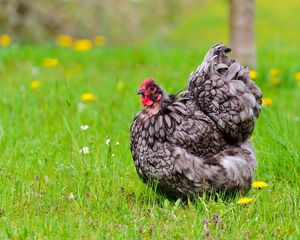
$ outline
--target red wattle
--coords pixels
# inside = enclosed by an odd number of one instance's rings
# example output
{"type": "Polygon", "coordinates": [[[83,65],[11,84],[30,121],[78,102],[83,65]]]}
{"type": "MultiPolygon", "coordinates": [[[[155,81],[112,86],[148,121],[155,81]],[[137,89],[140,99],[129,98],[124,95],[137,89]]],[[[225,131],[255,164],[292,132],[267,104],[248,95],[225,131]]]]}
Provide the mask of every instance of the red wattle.
{"type": "Polygon", "coordinates": [[[141,103],[144,107],[149,106],[151,106],[153,103],[153,101],[146,97],[145,98],[141,98],[141,103]]]}

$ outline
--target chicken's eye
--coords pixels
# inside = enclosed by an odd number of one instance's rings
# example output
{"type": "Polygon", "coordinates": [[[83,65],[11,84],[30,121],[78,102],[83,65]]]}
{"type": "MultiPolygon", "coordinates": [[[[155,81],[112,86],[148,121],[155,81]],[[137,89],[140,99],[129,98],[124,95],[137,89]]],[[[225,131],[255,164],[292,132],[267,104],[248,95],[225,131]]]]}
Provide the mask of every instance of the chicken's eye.
{"type": "Polygon", "coordinates": [[[152,85],[148,88],[152,91],[156,90],[154,89],[156,88],[152,85]]]}

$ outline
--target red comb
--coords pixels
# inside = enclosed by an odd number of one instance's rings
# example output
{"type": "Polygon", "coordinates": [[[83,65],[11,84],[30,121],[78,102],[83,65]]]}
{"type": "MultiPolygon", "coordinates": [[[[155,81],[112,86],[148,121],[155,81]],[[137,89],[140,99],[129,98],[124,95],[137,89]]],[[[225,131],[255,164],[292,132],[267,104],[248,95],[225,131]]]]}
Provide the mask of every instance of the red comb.
{"type": "Polygon", "coordinates": [[[140,86],[140,89],[144,89],[148,86],[147,85],[154,82],[154,79],[150,77],[145,80],[143,82],[140,86]]]}

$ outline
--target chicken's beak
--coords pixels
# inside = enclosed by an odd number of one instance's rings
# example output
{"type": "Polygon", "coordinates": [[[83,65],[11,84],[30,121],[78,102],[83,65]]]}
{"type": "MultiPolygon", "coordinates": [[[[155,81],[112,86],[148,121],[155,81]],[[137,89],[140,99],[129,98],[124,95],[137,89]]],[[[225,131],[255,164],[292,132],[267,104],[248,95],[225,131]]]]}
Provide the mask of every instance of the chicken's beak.
{"type": "Polygon", "coordinates": [[[143,89],[139,89],[135,92],[138,94],[143,94],[144,92],[144,90],[143,89]]]}

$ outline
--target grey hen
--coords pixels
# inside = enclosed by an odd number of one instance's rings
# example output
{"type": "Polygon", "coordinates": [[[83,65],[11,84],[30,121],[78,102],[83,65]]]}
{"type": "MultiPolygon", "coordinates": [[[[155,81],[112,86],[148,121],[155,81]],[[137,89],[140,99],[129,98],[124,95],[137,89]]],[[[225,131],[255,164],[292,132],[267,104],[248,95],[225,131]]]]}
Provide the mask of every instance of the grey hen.
{"type": "Polygon", "coordinates": [[[237,62],[228,58],[227,53],[231,50],[223,45],[217,44],[207,54],[202,64],[191,74],[186,91],[176,95],[169,95],[150,78],[144,81],[137,92],[142,95],[141,102],[145,109],[139,112],[135,117],[130,130],[131,138],[131,151],[138,174],[144,182],[157,181],[157,189],[173,197],[189,197],[197,195],[202,195],[204,191],[221,191],[225,190],[231,192],[238,190],[247,191],[250,187],[253,177],[253,173],[256,166],[255,154],[249,139],[253,131],[255,122],[259,115],[262,94],[259,88],[250,80],[248,69],[243,67],[237,62]]]}

